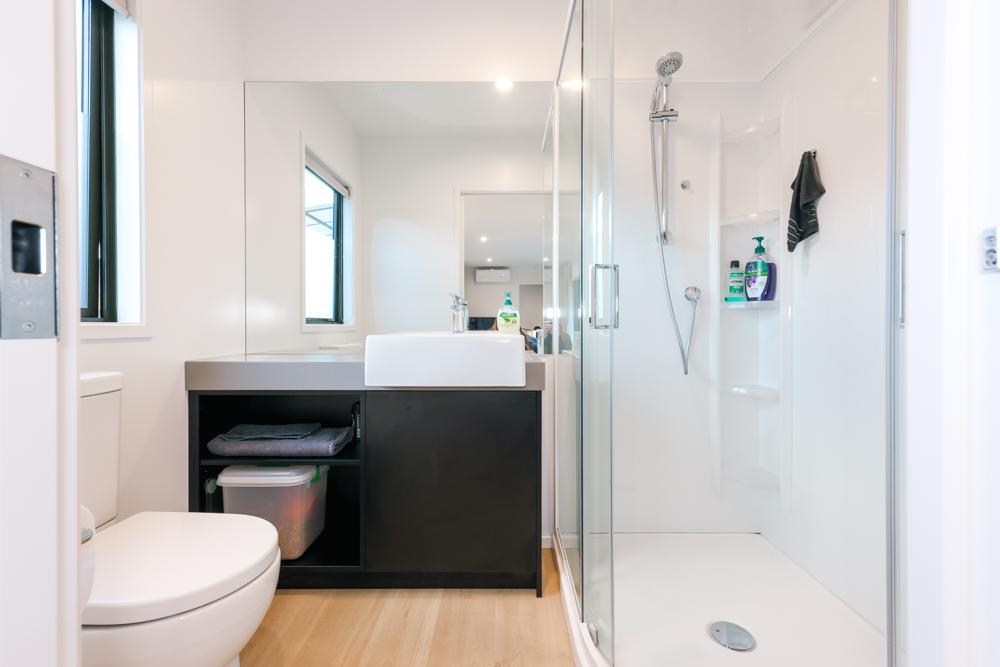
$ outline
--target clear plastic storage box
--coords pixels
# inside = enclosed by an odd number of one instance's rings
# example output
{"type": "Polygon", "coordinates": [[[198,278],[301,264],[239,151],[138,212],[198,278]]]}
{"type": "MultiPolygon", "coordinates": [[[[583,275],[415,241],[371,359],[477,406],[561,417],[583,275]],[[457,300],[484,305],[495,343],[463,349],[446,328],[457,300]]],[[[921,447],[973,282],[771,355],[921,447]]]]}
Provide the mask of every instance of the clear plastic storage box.
{"type": "Polygon", "coordinates": [[[266,466],[234,465],[224,469],[218,477],[218,484],[223,487],[223,505],[225,513],[244,514],[260,517],[272,523],[278,531],[281,559],[288,560],[299,558],[325,528],[325,516],[328,466],[305,465],[285,466],[266,466]]]}

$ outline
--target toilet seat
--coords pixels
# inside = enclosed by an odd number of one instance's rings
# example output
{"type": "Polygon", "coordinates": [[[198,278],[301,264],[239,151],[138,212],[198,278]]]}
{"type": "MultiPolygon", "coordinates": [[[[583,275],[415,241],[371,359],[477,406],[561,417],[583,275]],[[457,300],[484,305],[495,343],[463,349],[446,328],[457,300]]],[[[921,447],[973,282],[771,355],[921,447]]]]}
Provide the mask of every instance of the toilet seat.
{"type": "Polygon", "coordinates": [[[221,599],[250,583],[267,570],[279,555],[277,530],[268,522],[248,515],[196,513],[148,512],[135,515],[96,534],[96,569],[92,594],[83,614],[82,623],[86,626],[109,626],[139,623],[165,618],[190,611],[221,599]]]}

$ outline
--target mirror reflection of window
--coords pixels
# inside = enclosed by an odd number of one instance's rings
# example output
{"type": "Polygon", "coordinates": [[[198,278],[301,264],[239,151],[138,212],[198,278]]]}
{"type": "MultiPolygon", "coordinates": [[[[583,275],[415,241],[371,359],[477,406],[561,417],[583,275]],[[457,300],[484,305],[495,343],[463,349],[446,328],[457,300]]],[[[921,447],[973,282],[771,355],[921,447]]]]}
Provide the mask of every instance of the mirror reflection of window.
{"type": "Polygon", "coordinates": [[[343,309],[344,298],[343,281],[343,222],[344,196],[314,170],[307,166],[304,170],[304,208],[305,212],[304,257],[305,315],[307,324],[340,324],[344,322],[343,309]]]}

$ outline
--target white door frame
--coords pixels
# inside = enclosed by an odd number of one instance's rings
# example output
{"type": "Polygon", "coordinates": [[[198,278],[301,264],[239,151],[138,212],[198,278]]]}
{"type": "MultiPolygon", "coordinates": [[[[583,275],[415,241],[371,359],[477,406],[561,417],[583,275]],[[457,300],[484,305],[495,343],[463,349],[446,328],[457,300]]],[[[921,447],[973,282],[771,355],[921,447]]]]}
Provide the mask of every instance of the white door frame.
{"type": "Polygon", "coordinates": [[[58,339],[0,340],[0,665],[79,665],[79,623],[77,601],[77,558],[80,534],[77,511],[76,416],[78,398],[76,352],[79,311],[77,294],[76,3],[72,0],[33,0],[0,4],[0,95],[15,102],[0,106],[0,153],[57,173],[58,274],[60,335],[58,339]]]}

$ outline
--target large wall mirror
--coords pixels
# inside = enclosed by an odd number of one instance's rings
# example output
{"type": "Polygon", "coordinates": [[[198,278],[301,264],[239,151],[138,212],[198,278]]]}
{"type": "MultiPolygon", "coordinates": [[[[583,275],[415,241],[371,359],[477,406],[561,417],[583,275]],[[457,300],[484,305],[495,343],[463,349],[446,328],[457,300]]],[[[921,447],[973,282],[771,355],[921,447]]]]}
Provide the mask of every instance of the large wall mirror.
{"type": "Polygon", "coordinates": [[[474,327],[490,328],[507,291],[520,310],[524,329],[542,325],[545,216],[551,214],[551,161],[544,158],[552,99],[551,82],[514,82],[504,89],[493,83],[250,82],[245,87],[246,204],[246,342],[248,354],[288,351],[359,351],[367,334],[449,329],[452,325],[449,291],[467,298],[474,327]]]}

